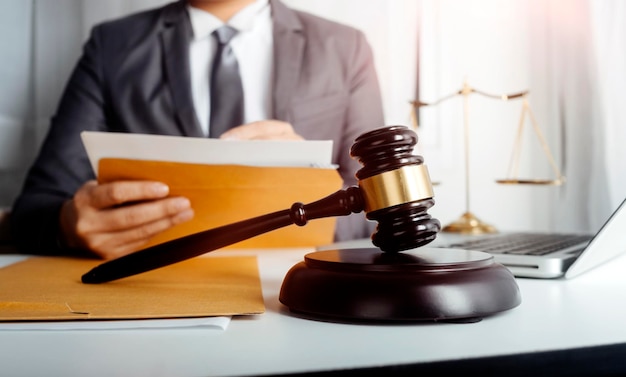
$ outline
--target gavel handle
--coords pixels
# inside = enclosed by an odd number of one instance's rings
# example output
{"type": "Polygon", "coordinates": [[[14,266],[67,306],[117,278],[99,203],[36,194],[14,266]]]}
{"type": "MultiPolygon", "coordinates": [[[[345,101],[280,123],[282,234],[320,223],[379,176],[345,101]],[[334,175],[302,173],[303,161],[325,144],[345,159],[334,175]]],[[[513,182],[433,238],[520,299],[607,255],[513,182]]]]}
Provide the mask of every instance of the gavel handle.
{"type": "Polygon", "coordinates": [[[345,190],[341,190],[310,204],[294,203],[290,209],[279,211],[231,224],[193,234],[150,247],[122,257],[100,264],[82,276],[82,282],[88,284],[97,284],[135,275],[189,259],[253,237],[274,230],[293,224],[304,226],[309,220],[326,217],[343,216],[363,211],[364,203],[361,191],[358,187],[351,187],[345,190]]]}

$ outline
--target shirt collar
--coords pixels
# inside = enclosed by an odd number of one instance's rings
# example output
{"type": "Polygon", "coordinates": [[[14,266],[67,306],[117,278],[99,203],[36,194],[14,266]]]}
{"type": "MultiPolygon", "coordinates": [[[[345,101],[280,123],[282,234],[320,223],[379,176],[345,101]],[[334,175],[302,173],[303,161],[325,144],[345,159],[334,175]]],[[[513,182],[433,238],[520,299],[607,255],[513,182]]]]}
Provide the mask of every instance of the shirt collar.
{"type": "MultiPolygon", "coordinates": [[[[242,9],[226,23],[241,32],[251,30],[259,19],[271,17],[269,0],[258,0],[242,9]]],[[[210,13],[187,5],[187,9],[193,30],[194,40],[198,40],[210,36],[212,32],[224,24],[222,21],[210,13]]]]}

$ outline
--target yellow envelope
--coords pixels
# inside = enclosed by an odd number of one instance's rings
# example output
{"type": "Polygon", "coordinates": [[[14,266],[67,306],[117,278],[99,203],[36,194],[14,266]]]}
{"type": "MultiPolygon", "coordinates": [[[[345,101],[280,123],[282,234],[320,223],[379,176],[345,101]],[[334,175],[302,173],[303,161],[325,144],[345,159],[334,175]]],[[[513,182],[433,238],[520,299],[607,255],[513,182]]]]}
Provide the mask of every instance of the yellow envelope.
{"type": "MultiPolygon", "coordinates": [[[[102,183],[120,180],[153,180],[166,183],[170,188],[170,196],[186,196],[190,201],[195,214],[193,220],[176,226],[152,239],[147,247],[187,235],[282,210],[289,209],[294,202],[310,203],[329,195],[342,188],[342,179],[335,169],[299,167],[261,167],[234,165],[212,165],[124,159],[104,158],[99,161],[98,180],[102,183]]],[[[229,247],[246,248],[305,247],[327,244],[333,241],[336,218],[314,219],[302,227],[291,225],[235,244],[229,247]]]]}
{"type": "Polygon", "coordinates": [[[160,269],[104,284],[82,284],[80,276],[102,262],[97,260],[78,259],[59,257],[34,257],[0,269],[0,321],[103,320],[173,318],[181,318],[264,313],[265,309],[262,294],[256,259],[255,257],[219,257],[195,258],[160,269]]]}

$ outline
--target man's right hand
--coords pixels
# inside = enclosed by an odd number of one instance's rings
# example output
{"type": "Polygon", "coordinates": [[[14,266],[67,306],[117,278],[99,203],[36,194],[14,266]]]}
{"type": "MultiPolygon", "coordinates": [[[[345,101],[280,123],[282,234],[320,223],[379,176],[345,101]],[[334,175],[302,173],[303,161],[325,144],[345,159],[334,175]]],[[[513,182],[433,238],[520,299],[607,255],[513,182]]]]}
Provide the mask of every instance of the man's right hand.
{"type": "Polygon", "coordinates": [[[181,197],[168,197],[169,187],[161,182],[143,181],[121,181],[99,185],[96,181],[89,181],[80,188],[71,200],[66,201],[62,207],[60,215],[61,241],[66,247],[87,249],[105,259],[113,259],[139,250],[153,236],[183,222],[190,220],[194,214],[188,199],[181,197]]]}

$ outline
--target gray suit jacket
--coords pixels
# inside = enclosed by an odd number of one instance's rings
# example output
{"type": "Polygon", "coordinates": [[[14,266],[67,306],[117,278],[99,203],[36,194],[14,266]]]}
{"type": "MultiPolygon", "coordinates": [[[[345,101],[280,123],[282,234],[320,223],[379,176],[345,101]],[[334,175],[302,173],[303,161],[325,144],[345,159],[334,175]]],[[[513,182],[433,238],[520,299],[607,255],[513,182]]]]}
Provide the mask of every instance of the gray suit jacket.
{"type": "MultiPolygon", "coordinates": [[[[22,192],[14,204],[11,216],[15,239],[22,250],[33,253],[66,253],[71,251],[59,249],[56,240],[60,207],[86,181],[94,177],[79,136],[82,130],[193,136],[202,136],[192,101],[188,47],[192,34],[184,0],[160,8],[139,13],[94,27],[80,59],[69,81],[39,155],[28,173],[22,192]]],[[[361,166],[349,157],[349,150],[354,139],[363,132],[384,126],[381,100],[371,50],[362,33],[352,28],[302,12],[291,10],[277,0],[270,0],[272,9],[274,44],[273,118],[290,122],[297,133],[308,139],[332,139],[334,143],[334,162],[338,164],[346,185],[355,184],[354,174],[361,166]]],[[[339,219],[336,235],[337,240],[368,236],[372,226],[354,214],[350,219],[339,219]]]]}

